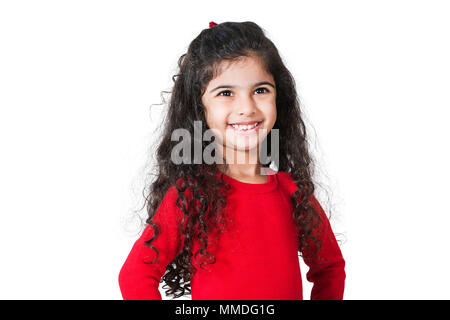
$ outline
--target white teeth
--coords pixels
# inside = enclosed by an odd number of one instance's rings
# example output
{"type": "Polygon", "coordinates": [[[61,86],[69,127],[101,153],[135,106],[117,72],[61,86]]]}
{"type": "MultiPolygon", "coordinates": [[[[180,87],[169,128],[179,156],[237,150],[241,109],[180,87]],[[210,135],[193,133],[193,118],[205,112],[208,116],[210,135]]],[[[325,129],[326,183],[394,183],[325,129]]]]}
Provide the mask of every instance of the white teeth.
{"type": "Polygon", "coordinates": [[[236,129],[241,130],[247,130],[251,129],[255,127],[260,123],[258,122],[255,123],[251,125],[238,125],[232,124],[231,126],[236,129]]]}

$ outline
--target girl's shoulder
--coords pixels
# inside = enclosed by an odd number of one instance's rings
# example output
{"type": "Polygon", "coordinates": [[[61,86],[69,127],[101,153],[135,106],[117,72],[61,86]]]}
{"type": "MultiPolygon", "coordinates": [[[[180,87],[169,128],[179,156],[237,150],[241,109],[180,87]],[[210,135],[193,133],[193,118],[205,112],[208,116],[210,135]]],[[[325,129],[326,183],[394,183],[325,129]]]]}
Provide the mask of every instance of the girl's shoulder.
{"type": "Polygon", "coordinates": [[[295,183],[290,173],[289,172],[281,171],[276,171],[275,173],[277,176],[279,180],[279,181],[287,183],[295,183]]]}
{"type": "Polygon", "coordinates": [[[281,171],[277,171],[276,173],[280,187],[287,191],[290,195],[291,194],[297,190],[298,188],[294,180],[289,172],[281,171]]]}
{"type": "Polygon", "coordinates": [[[289,172],[281,171],[276,171],[276,175],[277,174],[279,178],[286,180],[290,180],[294,181],[293,180],[289,172]]]}

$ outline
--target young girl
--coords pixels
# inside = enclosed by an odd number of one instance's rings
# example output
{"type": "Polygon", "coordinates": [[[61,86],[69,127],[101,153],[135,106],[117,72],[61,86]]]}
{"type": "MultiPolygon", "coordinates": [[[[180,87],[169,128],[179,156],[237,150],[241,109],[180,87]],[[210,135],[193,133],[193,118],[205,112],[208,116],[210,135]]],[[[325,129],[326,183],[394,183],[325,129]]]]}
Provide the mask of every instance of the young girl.
{"type": "Polygon", "coordinates": [[[313,283],[311,299],[343,299],[345,277],[344,260],[325,213],[313,194],[315,189],[312,179],[312,160],[308,150],[305,126],[302,120],[294,79],[283,63],[275,46],[265,35],[262,29],[253,22],[227,22],[219,24],[213,22],[190,43],[187,53],[182,55],[178,63],[180,72],[174,78],[174,84],[163,133],[157,152],[157,178],[150,186],[146,201],[148,214],[147,225],[141,236],[135,243],[119,274],[119,284],[124,299],[162,299],[158,287],[160,282],[165,281],[166,294],[175,298],[191,293],[193,299],[260,300],[264,299],[293,300],[303,299],[299,259],[299,254],[308,266],[307,279],[313,283]],[[173,138],[176,129],[195,137],[198,123],[214,132],[214,157],[222,161],[205,161],[204,157],[211,148],[211,140],[193,138],[180,163],[174,150],[179,141],[173,138]],[[258,151],[265,140],[269,158],[277,168],[269,169],[258,151]],[[256,153],[256,162],[251,160],[256,153]]]}

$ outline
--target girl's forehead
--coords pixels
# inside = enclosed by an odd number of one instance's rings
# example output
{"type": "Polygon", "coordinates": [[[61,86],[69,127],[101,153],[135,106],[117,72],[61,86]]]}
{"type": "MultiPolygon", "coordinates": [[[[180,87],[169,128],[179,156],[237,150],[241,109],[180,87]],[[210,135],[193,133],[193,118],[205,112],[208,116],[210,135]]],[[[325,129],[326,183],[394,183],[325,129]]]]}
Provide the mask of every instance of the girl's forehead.
{"type": "Polygon", "coordinates": [[[214,74],[213,78],[210,82],[214,82],[222,80],[238,80],[244,77],[271,77],[270,73],[266,70],[263,62],[261,58],[253,56],[247,57],[243,56],[232,60],[223,60],[217,63],[214,69],[214,74]],[[239,79],[236,79],[236,76],[239,76],[239,79]]]}

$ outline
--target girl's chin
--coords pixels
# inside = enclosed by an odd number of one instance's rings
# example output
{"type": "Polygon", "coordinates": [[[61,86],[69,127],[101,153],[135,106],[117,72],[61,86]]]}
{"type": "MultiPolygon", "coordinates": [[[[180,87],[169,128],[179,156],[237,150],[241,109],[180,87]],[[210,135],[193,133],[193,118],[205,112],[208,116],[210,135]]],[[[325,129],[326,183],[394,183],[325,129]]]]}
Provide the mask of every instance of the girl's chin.
{"type": "Polygon", "coordinates": [[[258,150],[258,144],[256,143],[247,144],[243,143],[244,144],[227,144],[227,149],[230,149],[232,152],[233,150],[236,152],[247,152],[251,150],[259,151],[258,150]]]}

